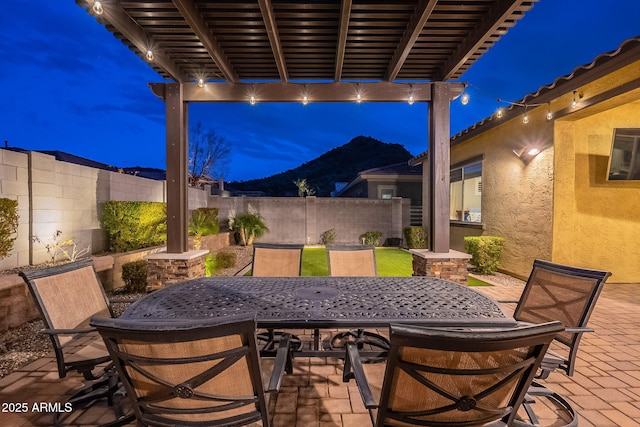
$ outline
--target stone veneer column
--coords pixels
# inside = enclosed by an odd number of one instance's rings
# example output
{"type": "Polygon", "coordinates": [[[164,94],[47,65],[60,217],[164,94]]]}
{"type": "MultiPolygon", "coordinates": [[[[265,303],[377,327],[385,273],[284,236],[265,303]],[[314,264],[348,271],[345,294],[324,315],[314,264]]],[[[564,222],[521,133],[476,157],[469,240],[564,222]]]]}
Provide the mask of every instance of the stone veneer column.
{"type": "Polygon", "coordinates": [[[208,250],[193,250],[183,253],[173,253],[161,252],[148,255],[146,258],[148,262],[147,283],[147,291],[157,290],[169,285],[196,278],[205,276],[205,260],[208,250]]]}
{"type": "Polygon", "coordinates": [[[451,250],[447,253],[435,253],[425,249],[411,249],[413,269],[413,276],[431,276],[456,282],[462,284],[467,284],[468,270],[470,266],[469,260],[471,259],[471,255],[459,251],[451,250]]]}

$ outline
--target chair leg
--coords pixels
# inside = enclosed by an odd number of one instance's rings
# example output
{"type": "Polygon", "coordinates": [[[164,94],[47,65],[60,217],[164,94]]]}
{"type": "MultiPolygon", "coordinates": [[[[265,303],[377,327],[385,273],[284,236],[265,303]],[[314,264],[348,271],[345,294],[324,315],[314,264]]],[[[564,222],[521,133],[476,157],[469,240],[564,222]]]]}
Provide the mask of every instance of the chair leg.
{"type": "MultiPolygon", "coordinates": [[[[385,351],[389,350],[390,343],[388,339],[378,334],[360,329],[338,333],[332,336],[329,342],[330,349],[337,350],[345,349],[346,342],[355,343],[357,348],[361,351],[366,346],[385,351]]],[[[363,358],[363,363],[373,363],[385,361],[385,357],[374,357],[372,358],[363,358]]]]}
{"type": "Polygon", "coordinates": [[[264,343],[261,349],[261,353],[276,352],[282,336],[286,334],[290,337],[289,341],[292,351],[300,351],[303,345],[302,341],[298,336],[289,334],[285,332],[277,331],[272,330],[274,329],[267,329],[267,332],[263,332],[256,335],[258,342],[264,343]]]}
{"type": "MultiPolygon", "coordinates": [[[[106,398],[108,405],[111,406],[114,413],[115,420],[106,424],[101,425],[97,427],[116,427],[125,425],[136,419],[134,413],[124,414],[123,405],[124,390],[123,390],[114,367],[110,366],[105,369],[106,377],[101,380],[95,381],[78,391],[69,398],[66,403],[70,404],[73,411],[80,409],[89,409],[97,400],[106,398]]],[[[68,412],[58,412],[54,414],[54,426],[64,426],[64,418],[71,414],[68,412]]]]}
{"type": "Polygon", "coordinates": [[[533,381],[528,390],[523,407],[528,417],[528,421],[524,420],[514,420],[514,426],[519,427],[530,427],[539,425],[539,417],[535,414],[533,404],[538,400],[545,398],[557,409],[567,415],[570,420],[565,424],[554,424],[554,426],[563,427],[574,427],[578,426],[578,415],[568,401],[554,391],[539,383],[533,381]]]}

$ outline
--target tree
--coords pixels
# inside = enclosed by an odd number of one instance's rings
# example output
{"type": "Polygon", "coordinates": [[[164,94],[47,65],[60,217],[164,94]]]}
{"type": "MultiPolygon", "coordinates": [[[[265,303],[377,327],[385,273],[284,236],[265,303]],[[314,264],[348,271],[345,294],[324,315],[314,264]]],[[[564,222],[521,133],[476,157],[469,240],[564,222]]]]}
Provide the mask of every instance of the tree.
{"type": "Polygon", "coordinates": [[[189,147],[189,186],[198,187],[213,182],[216,177],[223,175],[227,172],[231,150],[231,143],[222,137],[217,135],[213,130],[205,128],[200,121],[190,130],[189,147]]]}
{"type": "Polygon", "coordinates": [[[297,187],[298,189],[298,193],[299,197],[309,196],[313,196],[315,194],[315,190],[308,185],[306,178],[304,179],[298,179],[293,182],[297,187]]]}

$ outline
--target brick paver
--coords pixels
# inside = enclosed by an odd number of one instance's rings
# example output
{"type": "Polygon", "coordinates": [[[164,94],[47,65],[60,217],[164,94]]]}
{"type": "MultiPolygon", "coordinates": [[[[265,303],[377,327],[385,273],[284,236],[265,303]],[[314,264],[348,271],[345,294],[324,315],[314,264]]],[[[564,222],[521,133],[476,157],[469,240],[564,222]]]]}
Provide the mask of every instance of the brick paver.
{"type": "MultiPolygon", "coordinates": [[[[584,335],[575,375],[570,378],[559,372],[552,373],[546,384],[569,400],[580,415],[580,427],[640,426],[640,335],[637,330],[640,320],[640,284],[612,284],[606,284],[589,324],[597,332],[584,335]]],[[[341,382],[342,361],[332,358],[299,358],[294,360],[295,368],[294,374],[284,378],[280,394],[269,403],[273,427],[365,427],[371,424],[368,412],[364,407],[353,381],[348,384],[341,382]]],[[[64,402],[67,397],[83,385],[80,375],[70,374],[64,379],[58,379],[52,355],[38,360],[0,380],[0,403],[27,403],[27,412],[0,412],[0,425],[9,427],[32,426],[50,426],[53,418],[51,413],[34,411],[33,404],[64,402]]],[[[99,422],[105,422],[111,414],[105,402],[99,402],[87,410],[73,412],[71,425],[92,426],[99,422]]],[[[475,288],[497,299],[517,299],[522,291],[522,286],[497,286],[475,288]]],[[[368,370],[373,375],[382,375],[384,364],[368,370]]],[[[540,409],[539,415],[552,417],[556,413],[540,409]]],[[[555,422],[545,418],[542,424],[555,422]]]]}

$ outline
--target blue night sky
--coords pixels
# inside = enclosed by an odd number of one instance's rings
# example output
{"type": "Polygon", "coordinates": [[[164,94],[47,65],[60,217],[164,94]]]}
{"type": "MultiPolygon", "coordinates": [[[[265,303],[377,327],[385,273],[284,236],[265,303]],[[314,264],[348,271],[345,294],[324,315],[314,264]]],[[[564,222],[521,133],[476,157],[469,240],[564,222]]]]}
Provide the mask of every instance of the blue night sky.
{"type": "MultiPolygon", "coordinates": [[[[0,39],[0,144],[7,140],[9,146],[38,150],[59,150],[115,166],[126,167],[142,166],[165,168],[165,136],[164,103],[152,94],[146,83],[163,81],[156,73],[72,0],[3,0],[0,21],[3,35],[0,39]]],[[[542,0],[459,79],[469,83],[470,104],[463,106],[457,100],[452,103],[451,133],[455,134],[492,114],[498,106],[496,98],[514,101],[563,75],[569,74],[577,66],[590,62],[599,54],[616,49],[626,39],[640,35],[640,0],[542,0]]],[[[232,153],[227,180],[242,180],[264,177],[293,168],[362,134],[387,142],[400,143],[415,155],[425,151],[427,142],[427,104],[385,104],[259,104],[255,106],[239,104],[190,104],[189,116],[192,125],[198,121],[232,143],[232,153]]]]}

